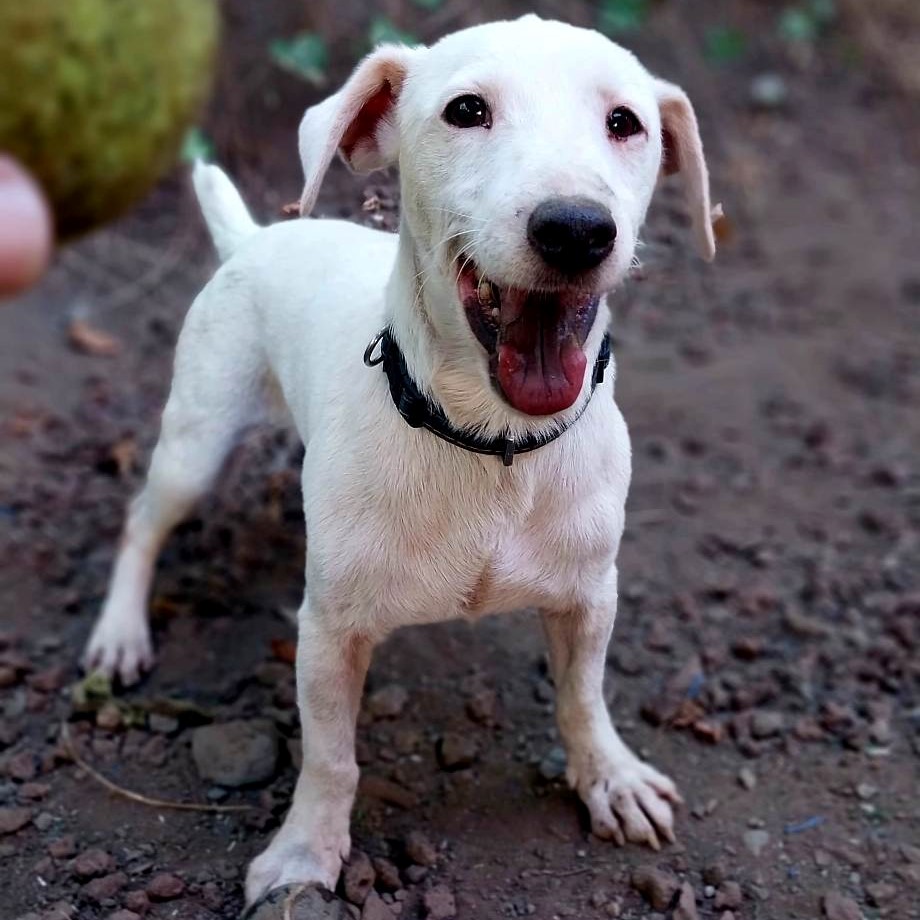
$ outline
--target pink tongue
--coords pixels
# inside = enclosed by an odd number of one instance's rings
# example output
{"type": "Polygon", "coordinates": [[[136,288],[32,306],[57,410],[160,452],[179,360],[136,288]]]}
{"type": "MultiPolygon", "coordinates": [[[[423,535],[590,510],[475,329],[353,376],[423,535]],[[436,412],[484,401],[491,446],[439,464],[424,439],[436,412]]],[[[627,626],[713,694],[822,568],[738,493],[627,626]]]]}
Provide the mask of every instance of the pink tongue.
{"type": "Polygon", "coordinates": [[[552,315],[547,311],[528,311],[531,315],[503,325],[497,355],[497,380],[508,402],[521,412],[531,415],[549,415],[569,408],[577,399],[583,384],[586,365],[586,357],[574,334],[565,328],[566,324],[560,316],[552,315]]]}

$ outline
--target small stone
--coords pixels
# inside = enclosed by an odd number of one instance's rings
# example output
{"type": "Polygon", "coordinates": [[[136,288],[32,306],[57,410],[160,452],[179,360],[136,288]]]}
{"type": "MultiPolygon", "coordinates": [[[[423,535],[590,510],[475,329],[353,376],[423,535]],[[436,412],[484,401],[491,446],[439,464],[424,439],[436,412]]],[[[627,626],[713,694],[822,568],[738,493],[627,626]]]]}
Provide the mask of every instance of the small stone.
{"type": "Polygon", "coordinates": [[[719,887],[715,896],[714,905],[715,909],[720,909],[724,908],[733,910],[742,907],[743,896],[741,886],[735,881],[724,881],[719,887]]]}
{"type": "Polygon", "coordinates": [[[96,714],[95,720],[98,727],[104,730],[110,731],[114,731],[118,729],[122,726],[122,715],[118,705],[110,701],[102,705],[96,714]]]}
{"type": "Polygon", "coordinates": [[[375,873],[377,887],[385,891],[398,891],[402,886],[398,868],[388,859],[381,857],[375,857],[372,862],[375,873]]]}
{"type": "Polygon", "coordinates": [[[453,892],[446,885],[440,884],[434,886],[426,892],[423,897],[424,916],[430,920],[452,920],[456,915],[456,904],[453,892]]]}
{"type": "Polygon", "coordinates": [[[168,736],[172,736],[178,733],[181,727],[179,719],[174,716],[167,715],[159,713],[151,713],[148,718],[148,726],[151,732],[168,736]]]}
{"type": "Polygon", "coordinates": [[[405,872],[406,877],[409,883],[415,885],[420,884],[427,877],[429,870],[427,867],[418,865],[410,865],[405,872]]]}
{"type": "Polygon", "coordinates": [[[756,739],[761,740],[773,737],[782,733],[785,725],[785,719],[782,713],[774,711],[758,710],[751,715],[750,726],[751,735],[756,739]]]}
{"type": "Polygon", "coordinates": [[[534,686],[534,697],[537,702],[544,703],[551,703],[555,698],[555,689],[550,681],[544,679],[537,682],[534,686]]]}
{"type": "Polygon", "coordinates": [[[38,759],[34,752],[26,750],[18,753],[9,758],[6,765],[6,771],[8,776],[15,781],[24,782],[34,779],[38,771],[38,759]]]}
{"type": "Polygon", "coordinates": [[[361,920],[393,920],[394,914],[376,891],[371,890],[368,894],[361,913],[361,920]]]}
{"type": "Polygon", "coordinates": [[[680,889],[680,894],[678,902],[673,914],[673,920],[698,920],[698,914],[694,890],[689,882],[684,882],[680,889]]]}
{"type": "Polygon", "coordinates": [[[48,854],[56,859],[66,859],[75,855],[76,851],[76,842],[73,835],[67,835],[55,839],[48,844],[47,849],[48,854]]]}
{"type": "Polygon", "coordinates": [[[223,786],[232,788],[263,783],[273,778],[277,767],[279,751],[279,737],[273,722],[266,720],[240,721],[201,726],[195,730],[192,737],[192,754],[199,773],[203,779],[223,786]]]}
{"type": "Polygon", "coordinates": [[[644,866],[634,870],[631,877],[631,886],[641,893],[656,911],[663,911],[668,908],[680,886],[676,877],[668,871],[652,866],[644,866]]]}
{"type": "Polygon", "coordinates": [[[743,836],[743,842],[747,850],[755,857],[759,857],[769,842],[770,840],[770,835],[767,831],[760,829],[753,829],[745,832],[743,836]]]}
{"type": "Polygon", "coordinates": [[[540,762],[538,769],[538,773],[544,781],[551,782],[560,780],[565,776],[567,763],[567,757],[564,748],[560,746],[557,746],[552,748],[540,762]]]}
{"type": "Polygon", "coordinates": [[[43,811],[36,816],[33,821],[34,826],[40,831],[44,832],[50,829],[55,824],[55,820],[54,816],[47,812],[43,811]]]}
{"type": "Polygon", "coordinates": [[[32,821],[33,813],[31,809],[22,807],[5,807],[0,809],[0,836],[14,833],[23,828],[32,821]]]}
{"type": "Polygon", "coordinates": [[[436,865],[438,857],[437,851],[431,842],[419,831],[411,831],[406,838],[405,845],[406,853],[411,862],[419,866],[432,867],[436,865]]]}
{"type": "Polygon", "coordinates": [[[873,906],[878,907],[882,907],[897,896],[899,890],[895,885],[881,881],[880,882],[872,883],[865,885],[865,890],[868,901],[873,906]]]}
{"type": "Polygon", "coordinates": [[[170,873],[162,873],[155,876],[146,886],[146,893],[152,901],[167,901],[181,897],[185,890],[185,883],[180,877],[170,873]]]}
{"type": "Polygon", "coordinates": [[[374,718],[381,719],[390,719],[398,717],[402,712],[409,699],[409,694],[405,687],[399,684],[389,684],[370,694],[367,699],[367,709],[374,718]]]}
{"type": "Polygon", "coordinates": [[[856,793],[859,798],[865,801],[872,799],[878,792],[877,786],[864,782],[857,785],[856,789],[856,793]]]}
{"type": "Polygon", "coordinates": [[[146,892],[142,890],[139,889],[126,892],[121,899],[124,906],[129,910],[141,915],[146,914],[150,908],[150,901],[146,892]]]}
{"type": "Polygon", "coordinates": [[[769,72],[756,76],[751,82],[749,89],[749,95],[751,102],[755,107],[767,110],[782,108],[788,100],[788,88],[784,79],[780,74],[769,72]]]}
{"type": "Polygon", "coordinates": [[[69,865],[70,872],[79,879],[86,880],[109,874],[115,870],[116,866],[114,857],[104,850],[97,848],[91,848],[84,851],[74,858],[69,865]]]}
{"type": "Polygon", "coordinates": [[[358,906],[362,906],[375,883],[375,870],[368,856],[361,851],[353,849],[347,863],[343,869],[343,884],[345,896],[348,901],[358,906]]]}
{"type": "Polygon", "coordinates": [[[443,770],[452,771],[467,768],[474,763],[478,755],[478,749],[475,739],[455,732],[447,732],[439,740],[436,747],[436,752],[439,763],[443,770]]]}
{"type": "Polygon", "coordinates": [[[33,689],[43,693],[51,693],[61,688],[67,680],[67,671],[64,666],[58,665],[36,673],[27,678],[28,685],[33,689]]]}
{"type": "Polygon", "coordinates": [[[96,903],[100,903],[112,898],[128,883],[128,876],[123,872],[114,872],[91,880],[81,888],[81,893],[88,899],[96,903]]]}
{"type": "Polygon", "coordinates": [[[749,791],[755,788],[757,784],[757,777],[753,770],[749,766],[744,766],[739,770],[738,777],[738,781],[742,788],[749,791]]]}
{"type": "Polygon", "coordinates": [[[727,877],[727,869],[724,862],[717,860],[703,867],[702,874],[703,881],[707,884],[717,886],[721,884],[727,877]]]}
{"type": "Polygon", "coordinates": [[[18,792],[21,800],[38,801],[45,798],[51,792],[51,787],[49,784],[34,782],[28,782],[20,786],[18,792]]]}
{"type": "Polygon", "coordinates": [[[824,895],[821,902],[824,917],[828,920],[862,920],[862,914],[855,901],[835,891],[831,891],[824,895]]]}
{"type": "Polygon", "coordinates": [[[486,726],[494,725],[496,721],[497,701],[496,692],[490,688],[481,688],[470,696],[466,703],[466,712],[473,721],[486,726]]]}

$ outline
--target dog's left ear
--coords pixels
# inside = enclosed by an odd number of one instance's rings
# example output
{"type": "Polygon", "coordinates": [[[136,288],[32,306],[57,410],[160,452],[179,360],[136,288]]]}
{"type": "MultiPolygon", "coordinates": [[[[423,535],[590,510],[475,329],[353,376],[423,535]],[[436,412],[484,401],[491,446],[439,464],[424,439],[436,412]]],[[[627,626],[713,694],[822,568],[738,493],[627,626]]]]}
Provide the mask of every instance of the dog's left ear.
{"type": "Polygon", "coordinates": [[[715,254],[715,242],[712,224],[713,216],[710,201],[709,178],[696,116],[688,97],[678,86],[656,78],[655,88],[661,115],[663,140],[662,172],[666,175],[680,173],[692,222],[693,231],[700,254],[706,261],[711,261],[715,254]]]}
{"type": "Polygon", "coordinates": [[[403,46],[383,45],[364,58],[339,92],[307,110],[298,131],[299,150],[305,177],[305,183],[300,205],[302,215],[308,214],[313,208],[323,178],[337,151],[352,170],[368,172],[391,164],[397,160],[399,141],[394,116],[397,101],[408,72],[409,62],[419,50],[403,46]]]}

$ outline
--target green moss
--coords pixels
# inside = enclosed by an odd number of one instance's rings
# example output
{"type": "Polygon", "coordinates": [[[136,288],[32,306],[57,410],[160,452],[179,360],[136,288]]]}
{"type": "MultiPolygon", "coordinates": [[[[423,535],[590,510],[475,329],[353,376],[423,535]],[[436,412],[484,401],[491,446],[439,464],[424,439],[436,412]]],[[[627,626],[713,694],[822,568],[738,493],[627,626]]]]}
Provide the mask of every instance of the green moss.
{"type": "Polygon", "coordinates": [[[184,135],[209,89],[218,28],[216,0],[19,0],[0,4],[0,58],[3,62],[0,83],[0,149],[18,158],[37,176],[51,198],[60,236],[70,236],[117,216],[137,201],[175,160],[184,135]]]}

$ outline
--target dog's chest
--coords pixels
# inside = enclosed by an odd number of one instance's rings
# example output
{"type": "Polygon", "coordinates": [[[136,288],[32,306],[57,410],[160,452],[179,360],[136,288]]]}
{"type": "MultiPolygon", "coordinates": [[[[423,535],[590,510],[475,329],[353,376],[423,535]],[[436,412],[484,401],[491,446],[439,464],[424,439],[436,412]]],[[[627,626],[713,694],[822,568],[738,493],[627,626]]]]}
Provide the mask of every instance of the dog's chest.
{"type": "Polygon", "coordinates": [[[547,609],[564,609],[583,602],[612,566],[622,526],[622,497],[608,488],[565,490],[554,477],[499,474],[486,482],[452,487],[450,476],[439,482],[420,482],[389,492],[385,501],[367,496],[358,527],[340,514],[319,543],[309,540],[310,563],[323,571],[324,592],[333,606],[373,608],[382,627],[390,628],[412,622],[428,622],[538,606],[547,609]]]}

